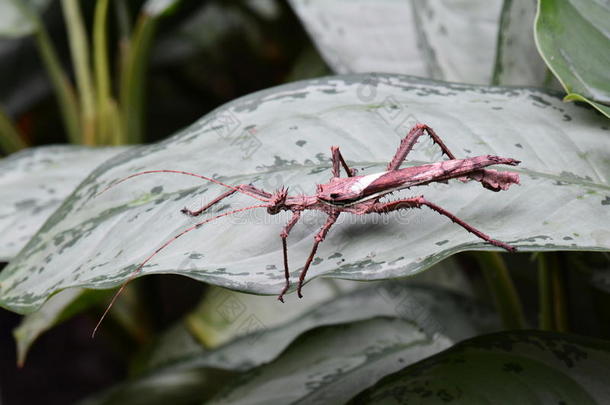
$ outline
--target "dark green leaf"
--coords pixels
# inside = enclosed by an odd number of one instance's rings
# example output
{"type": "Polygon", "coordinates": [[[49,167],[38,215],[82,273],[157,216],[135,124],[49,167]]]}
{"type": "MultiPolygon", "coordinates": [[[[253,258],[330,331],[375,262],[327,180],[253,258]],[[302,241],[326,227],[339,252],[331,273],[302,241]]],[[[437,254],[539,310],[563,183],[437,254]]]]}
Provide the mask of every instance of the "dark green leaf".
{"type": "Polygon", "coordinates": [[[586,101],[610,118],[610,67],[610,4],[606,2],[583,0],[540,0],[536,19],[535,32],[538,49],[549,67],[568,93],[566,100],[586,101]]]}
{"type": "Polygon", "coordinates": [[[610,388],[607,383],[607,377],[610,370],[610,344],[604,341],[572,335],[538,331],[519,331],[515,332],[503,332],[474,338],[456,345],[452,348],[388,376],[372,387],[355,397],[352,403],[372,403],[395,404],[413,403],[422,404],[466,404],[471,405],[497,403],[514,404],[604,404],[610,396],[610,388]]]}

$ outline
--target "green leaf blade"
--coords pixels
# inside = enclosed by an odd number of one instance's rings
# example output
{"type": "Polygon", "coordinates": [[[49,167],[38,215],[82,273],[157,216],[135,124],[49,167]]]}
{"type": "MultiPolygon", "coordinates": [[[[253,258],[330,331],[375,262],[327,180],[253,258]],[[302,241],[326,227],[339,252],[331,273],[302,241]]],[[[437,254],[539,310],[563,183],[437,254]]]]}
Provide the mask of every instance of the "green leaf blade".
{"type": "Polygon", "coordinates": [[[350,403],[382,403],[393,404],[415,402],[423,404],[434,404],[450,401],[459,404],[479,404],[496,403],[500,397],[503,403],[537,404],[542,403],[568,403],[591,404],[603,403],[610,394],[605,378],[610,368],[610,346],[604,341],[572,335],[538,331],[514,331],[480,336],[458,344],[450,349],[422,361],[385,378],[353,399],[350,403]]]}
{"type": "Polygon", "coordinates": [[[567,1],[541,0],[539,4],[535,27],[536,44],[540,53],[548,66],[559,80],[567,93],[575,93],[593,103],[610,104],[610,73],[608,69],[610,65],[610,54],[608,50],[610,46],[610,5],[601,2],[574,0],[567,1]]]}
{"type": "MultiPolygon", "coordinates": [[[[231,184],[251,183],[271,192],[281,186],[289,186],[291,194],[315,194],[315,185],[327,182],[330,176],[329,148],[338,144],[347,160],[363,174],[384,171],[403,135],[417,121],[432,126],[458,157],[494,154],[521,160],[521,185],[496,194],[474,183],[435,184],[396,195],[406,197],[421,194],[495,238],[514,244],[523,251],[582,250],[609,251],[610,230],[605,199],[610,192],[608,159],[604,156],[606,122],[587,108],[562,103],[556,94],[539,90],[450,84],[394,75],[352,75],[298,82],[256,93],[227,104],[166,141],[128,151],[97,168],[0,276],[0,305],[22,312],[34,311],[52,292],[69,287],[108,288],[122,284],[143,260],[164,243],[195,222],[179,212],[185,206],[196,210],[225,189],[175,174],[141,176],[92,198],[110,183],[141,170],[164,169],[194,171],[231,184]]],[[[467,250],[496,250],[435,213],[423,209],[377,217],[348,217],[328,234],[308,275],[308,280],[321,276],[365,280],[401,277],[416,274],[457,252],[467,250]]],[[[260,294],[277,295],[283,286],[281,242],[278,234],[288,219],[288,213],[270,217],[262,208],[212,222],[172,243],[145,266],[141,274],[176,273],[235,290],[260,294]]],[[[306,213],[305,220],[297,225],[288,239],[292,277],[296,277],[309,253],[315,232],[325,220],[322,214],[306,213]]],[[[407,164],[414,165],[443,159],[435,146],[422,144],[416,147],[407,164]]],[[[248,196],[236,195],[209,215],[258,203],[248,196]]]]}

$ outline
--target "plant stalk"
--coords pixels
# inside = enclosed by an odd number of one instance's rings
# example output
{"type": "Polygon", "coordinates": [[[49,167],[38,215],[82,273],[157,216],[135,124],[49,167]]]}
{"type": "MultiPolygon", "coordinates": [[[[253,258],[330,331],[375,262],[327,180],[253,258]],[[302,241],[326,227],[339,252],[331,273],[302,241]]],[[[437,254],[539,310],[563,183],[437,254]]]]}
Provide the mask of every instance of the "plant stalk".
{"type": "Polygon", "coordinates": [[[539,302],[539,329],[544,330],[554,330],[553,301],[550,271],[548,267],[548,259],[546,253],[537,253],[538,269],[538,280],[539,302]]]}
{"type": "Polygon", "coordinates": [[[505,263],[501,255],[496,252],[478,252],[476,256],[489,288],[492,292],[495,301],[496,307],[502,318],[504,327],[508,329],[522,329],[526,327],[522,306],[517,292],[505,263]]]}
{"type": "Polygon", "coordinates": [[[67,28],[72,57],[72,61],[75,73],[77,86],[79,91],[82,113],[82,123],[83,143],[86,145],[95,145],[97,142],[95,131],[95,92],[93,84],[89,60],[89,49],[87,36],[78,0],[62,0],[62,5],[67,28]]]}
{"type": "Polygon", "coordinates": [[[28,145],[21,136],[18,130],[14,125],[9,117],[1,107],[0,110],[0,147],[7,155],[17,151],[28,147],[28,145]]]}
{"type": "Polygon", "coordinates": [[[35,35],[37,46],[58,101],[64,125],[69,139],[71,143],[81,143],[80,120],[80,114],[77,99],[72,86],[62,67],[56,52],[48,34],[38,15],[33,11],[23,1],[13,0],[13,3],[23,11],[36,26],[35,35]]]}
{"type": "Polygon", "coordinates": [[[97,127],[96,132],[98,136],[99,143],[106,144],[124,144],[125,140],[120,132],[120,127],[114,124],[120,119],[116,116],[119,114],[115,101],[112,96],[109,64],[108,55],[107,30],[107,24],[109,0],[98,0],[95,11],[93,33],[93,46],[95,81],[97,92],[97,127]]]}
{"type": "Polygon", "coordinates": [[[568,332],[568,324],[566,302],[566,297],[564,285],[564,279],[559,261],[555,252],[550,255],[550,273],[553,296],[553,302],[555,330],[559,332],[568,332]]]}
{"type": "Polygon", "coordinates": [[[122,126],[122,130],[130,143],[140,143],[143,141],[144,121],[144,106],[145,80],[148,57],[156,26],[156,19],[143,13],[137,21],[131,41],[126,47],[125,60],[122,66],[121,82],[120,87],[120,102],[122,126]]]}

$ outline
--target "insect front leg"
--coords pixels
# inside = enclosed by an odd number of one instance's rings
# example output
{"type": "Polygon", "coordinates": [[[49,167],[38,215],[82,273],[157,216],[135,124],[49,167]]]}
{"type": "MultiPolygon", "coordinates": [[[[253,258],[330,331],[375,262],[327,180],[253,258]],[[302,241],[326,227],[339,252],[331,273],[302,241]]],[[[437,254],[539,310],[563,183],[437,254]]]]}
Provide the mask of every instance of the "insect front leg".
{"type": "Polygon", "coordinates": [[[287,244],[286,240],[291,230],[298,221],[300,219],[301,211],[294,211],[292,217],[286,225],[280,234],[282,240],[283,254],[284,263],[285,281],[285,285],[283,289],[277,298],[279,301],[284,302],[283,297],[289,288],[290,284],[290,277],[288,263],[287,244]]]}
{"type": "Polygon", "coordinates": [[[310,266],[318,247],[319,243],[323,241],[326,235],[332,226],[336,221],[340,213],[339,212],[330,214],[326,222],[319,231],[314,238],[314,244],[304,267],[301,271],[299,276],[299,280],[297,292],[299,299],[303,297],[301,292],[303,284],[307,271],[310,266]]]}
{"type": "Polygon", "coordinates": [[[238,190],[230,190],[223,193],[210,202],[199,209],[194,211],[192,211],[185,207],[180,211],[189,216],[195,217],[200,215],[208,209],[222,200],[234,194],[238,190]]]}
{"type": "Polygon", "coordinates": [[[388,165],[387,168],[388,171],[397,170],[404,161],[407,155],[412,150],[418,139],[418,138],[426,133],[432,138],[433,142],[437,144],[441,149],[443,153],[447,155],[451,159],[455,159],[455,157],[432,128],[424,124],[416,124],[403,139],[395,155],[388,165]]]}
{"type": "Polygon", "coordinates": [[[384,203],[375,203],[368,212],[385,213],[402,209],[415,208],[419,208],[422,206],[426,206],[442,215],[446,216],[453,222],[461,226],[469,232],[470,232],[489,243],[502,248],[510,252],[515,252],[516,248],[508,244],[491,238],[491,237],[475,228],[448,211],[437,205],[426,200],[423,196],[421,196],[384,203]]]}
{"type": "Polygon", "coordinates": [[[349,177],[356,175],[357,171],[356,169],[352,169],[348,166],[343,157],[340,151],[338,146],[332,146],[331,149],[333,169],[332,168],[333,173],[333,177],[337,178],[340,177],[340,170],[341,164],[349,177]]]}
{"type": "Polygon", "coordinates": [[[232,195],[236,192],[240,191],[247,192],[252,194],[257,195],[263,198],[268,198],[272,195],[262,190],[258,189],[251,185],[242,184],[235,186],[235,188],[225,192],[220,195],[210,202],[199,209],[194,211],[190,210],[185,207],[180,211],[189,216],[195,217],[200,215],[208,209],[224,199],[232,195]]]}

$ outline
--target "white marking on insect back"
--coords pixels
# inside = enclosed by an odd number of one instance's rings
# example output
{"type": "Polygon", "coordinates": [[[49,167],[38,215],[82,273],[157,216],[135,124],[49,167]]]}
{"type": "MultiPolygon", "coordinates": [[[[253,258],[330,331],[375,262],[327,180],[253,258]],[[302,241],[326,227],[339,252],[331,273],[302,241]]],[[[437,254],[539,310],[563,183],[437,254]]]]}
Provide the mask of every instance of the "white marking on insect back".
{"type": "Polygon", "coordinates": [[[385,172],[377,173],[364,176],[359,179],[351,186],[350,191],[354,193],[359,193],[365,189],[367,187],[373,182],[379,178],[387,173],[387,171],[385,172]]]}

